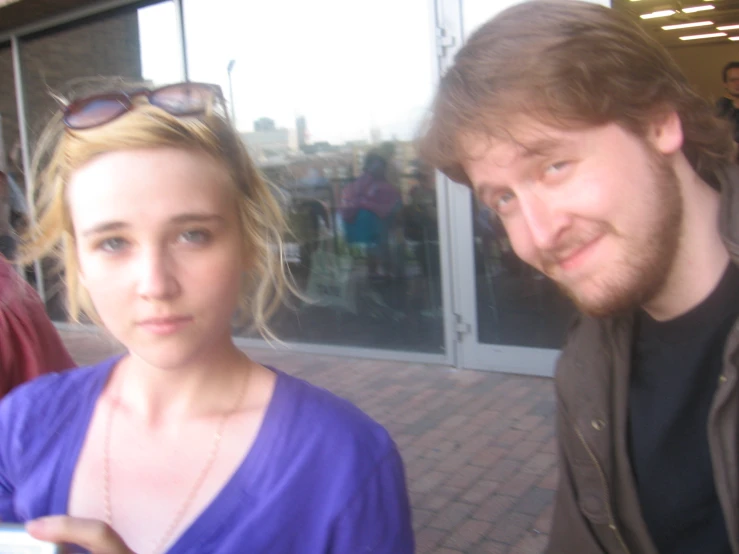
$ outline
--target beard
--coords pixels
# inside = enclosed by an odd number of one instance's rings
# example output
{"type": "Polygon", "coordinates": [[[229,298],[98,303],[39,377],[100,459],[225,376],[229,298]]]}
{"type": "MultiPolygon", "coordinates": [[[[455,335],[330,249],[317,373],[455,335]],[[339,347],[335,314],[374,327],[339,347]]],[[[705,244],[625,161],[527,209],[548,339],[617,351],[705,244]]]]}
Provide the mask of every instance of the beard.
{"type": "MultiPolygon", "coordinates": [[[[622,255],[604,274],[594,276],[590,283],[590,294],[576,287],[556,282],[561,291],[572,300],[577,308],[584,314],[595,317],[608,317],[630,312],[646,304],[660,293],[668,278],[678,251],[682,233],[683,211],[683,201],[675,171],[663,156],[649,147],[652,182],[644,184],[651,187],[651,193],[643,199],[651,207],[649,219],[642,221],[639,229],[627,229],[621,235],[611,226],[604,223],[586,237],[568,243],[567,247],[571,252],[574,246],[583,246],[596,236],[610,234],[623,244],[622,255]]],[[[556,261],[549,260],[544,263],[545,272],[556,261]]]]}

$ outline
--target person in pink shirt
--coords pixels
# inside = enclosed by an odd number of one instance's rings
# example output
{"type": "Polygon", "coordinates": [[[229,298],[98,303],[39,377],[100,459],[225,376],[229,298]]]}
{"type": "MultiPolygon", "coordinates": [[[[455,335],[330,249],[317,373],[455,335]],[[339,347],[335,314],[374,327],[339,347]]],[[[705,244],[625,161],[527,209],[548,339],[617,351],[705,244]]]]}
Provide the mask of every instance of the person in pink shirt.
{"type": "Polygon", "coordinates": [[[71,368],[76,365],[68,352],[55,328],[46,313],[43,302],[29,284],[25,282],[6,259],[0,256],[0,398],[15,387],[43,373],[71,368]]]}

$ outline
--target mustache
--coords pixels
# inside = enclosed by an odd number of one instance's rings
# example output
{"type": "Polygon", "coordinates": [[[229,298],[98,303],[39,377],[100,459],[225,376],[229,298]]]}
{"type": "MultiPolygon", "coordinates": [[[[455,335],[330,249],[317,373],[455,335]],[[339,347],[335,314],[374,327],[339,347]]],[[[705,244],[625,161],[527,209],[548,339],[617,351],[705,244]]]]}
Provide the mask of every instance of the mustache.
{"type": "Polygon", "coordinates": [[[545,274],[550,274],[556,266],[604,234],[608,231],[604,226],[601,226],[586,233],[570,234],[564,236],[557,242],[553,248],[539,251],[539,260],[545,274]]]}

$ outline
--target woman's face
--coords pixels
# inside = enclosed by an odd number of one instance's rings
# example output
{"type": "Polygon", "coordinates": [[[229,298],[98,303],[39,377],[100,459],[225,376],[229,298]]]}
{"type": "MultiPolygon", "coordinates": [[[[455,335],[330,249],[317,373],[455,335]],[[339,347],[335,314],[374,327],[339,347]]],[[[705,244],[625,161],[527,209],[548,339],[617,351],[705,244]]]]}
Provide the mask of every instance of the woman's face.
{"type": "Polygon", "coordinates": [[[227,172],[218,162],[201,153],[170,148],[111,152],[97,157],[73,173],[69,183],[68,199],[76,240],[81,282],[88,292],[105,327],[135,355],[155,367],[175,368],[210,360],[230,342],[232,316],[236,307],[245,264],[234,188],[227,172]]]}

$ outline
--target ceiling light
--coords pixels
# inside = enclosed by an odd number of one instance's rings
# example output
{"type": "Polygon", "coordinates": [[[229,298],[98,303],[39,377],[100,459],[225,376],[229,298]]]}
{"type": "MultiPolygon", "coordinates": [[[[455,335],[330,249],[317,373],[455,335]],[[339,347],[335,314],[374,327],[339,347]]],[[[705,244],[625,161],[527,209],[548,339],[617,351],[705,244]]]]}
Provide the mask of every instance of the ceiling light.
{"type": "Polygon", "coordinates": [[[660,11],[656,11],[651,13],[641,15],[640,18],[645,19],[664,17],[672,15],[678,12],[672,10],[664,10],[660,11]]]}
{"type": "MultiPolygon", "coordinates": [[[[664,30],[670,30],[687,28],[707,26],[713,25],[713,21],[703,21],[701,22],[687,23],[681,24],[662,26],[661,28],[664,30]]],[[[724,29],[718,28],[719,31],[724,29]]],[[[739,26],[736,27],[739,28],[739,26]]]]}
{"type": "Polygon", "coordinates": [[[734,41],[739,41],[739,36],[731,36],[733,37],[729,37],[728,36],[729,40],[734,41]]]}
{"type": "Polygon", "coordinates": [[[679,40],[693,40],[710,38],[726,36],[726,33],[720,32],[722,33],[715,33],[696,35],[681,36],[679,40]]]}
{"type": "Polygon", "coordinates": [[[715,9],[715,6],[708,4],[710,5],[696,6],[684,8],[682,10],[683,13],[691,13],[703,11],[711,10],[715,9]]]}
{"type": "Polygon", "coordinates": [[[732,25],[718,26],[716,27],[718,31],[723,31],[730,30],[739,29],[739,24],[730,24],[732,25]]]}

